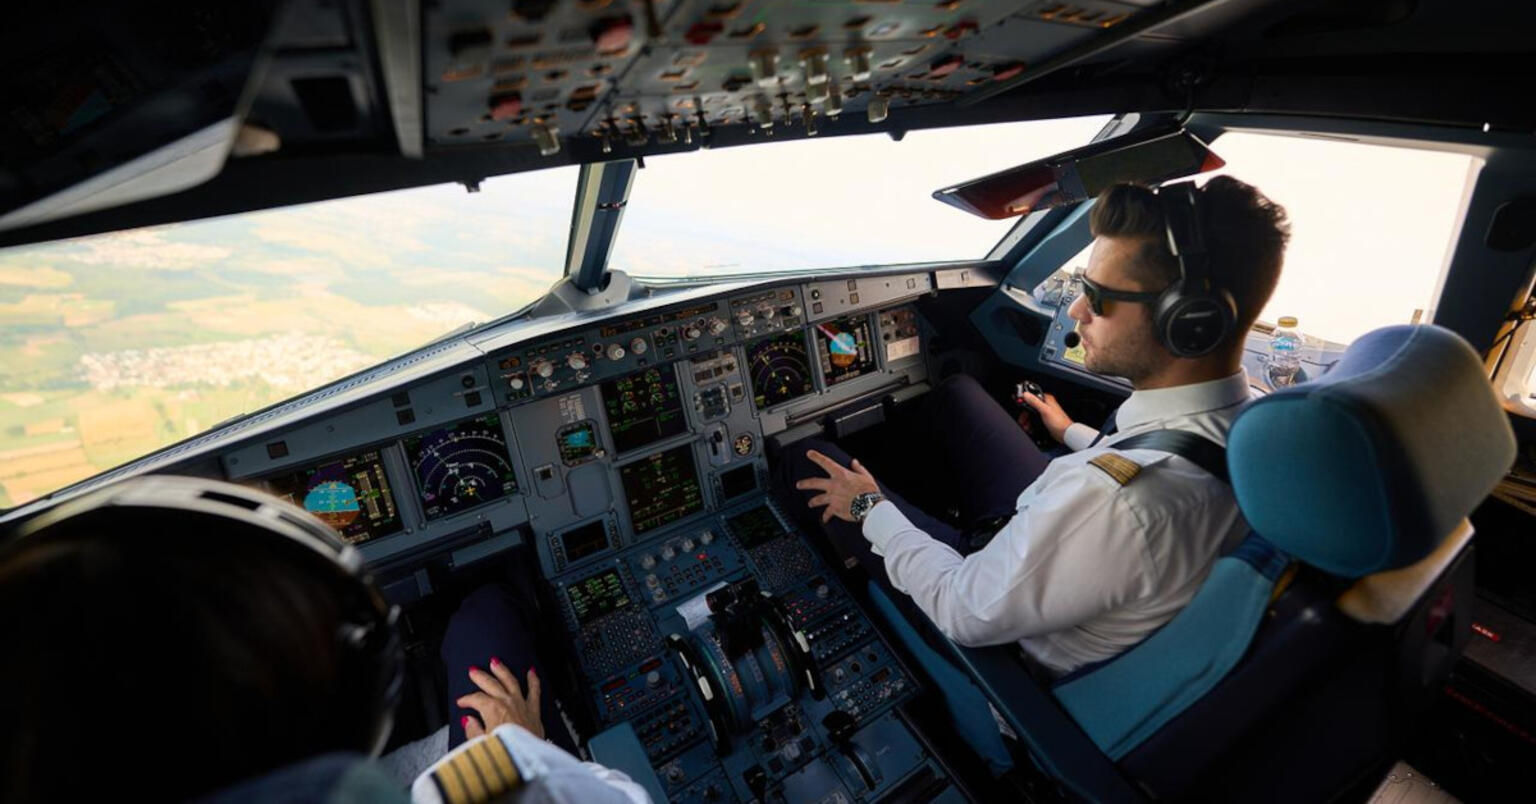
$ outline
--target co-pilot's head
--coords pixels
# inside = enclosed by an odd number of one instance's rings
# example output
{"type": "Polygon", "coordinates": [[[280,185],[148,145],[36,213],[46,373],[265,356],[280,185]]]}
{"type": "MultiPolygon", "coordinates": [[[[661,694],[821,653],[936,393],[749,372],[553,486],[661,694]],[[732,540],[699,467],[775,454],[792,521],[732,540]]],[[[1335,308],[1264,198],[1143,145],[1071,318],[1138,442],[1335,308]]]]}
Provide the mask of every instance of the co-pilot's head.
{"type": "Polygon", "coordinates": [[[1155,193],[1144,187],[1122,183],[1105,190],[1097,199],[1089,223],[1095,239],[1079,293],[1068,312],[1078,325],[1087,368],[1097,373],[1122,377],[1137,385],[1161,374],[1176,360],[1210,361],[1228,372],[1236,370],[1246,334],[1275,290],[1290,232],[1285,210],[1248,184],[1224,176],[1211,179],[1198,193],[1197,209],[1203,224],[1212,277],[1231,294],[1236,306],[1236,327],[1212,353],[1200,358],[1179,358],[1160,342],[1154,324],[1158,296],[1180,278],[1179,263],[1168,247],[1164,211],[1155,193]]]}

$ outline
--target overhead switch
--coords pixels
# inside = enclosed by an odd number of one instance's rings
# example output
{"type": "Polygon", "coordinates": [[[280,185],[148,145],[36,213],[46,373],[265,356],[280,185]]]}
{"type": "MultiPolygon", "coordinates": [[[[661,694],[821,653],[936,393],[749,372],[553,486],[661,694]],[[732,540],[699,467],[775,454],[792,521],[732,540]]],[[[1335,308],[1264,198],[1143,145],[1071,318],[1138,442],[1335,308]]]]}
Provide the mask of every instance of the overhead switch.
{"type": "Polygon", "coordinates": [[[877,123],[882,122],[887,119],[889,112],[889,97],[877,94],[870,101],[867,108],[868,121],[871,123],[877,123]]]}
{"type": "Polygon", "coordinates": [[[550,156],[558,153],[561,147],[558,128],[547,124],[537,124],[532,129],[532,136],[542,156],[550,156]]]}
{"type": "Polygon", "coordinates": [[[599,20],[591,27],[590,32],[598,54],[604,56],[621,55],[629,49],[634,33],[634,26],[631,17],[627,15],[620,17],[610,17],[599,20]]]}
{"type": "Polygon", "coordinates": [[[753,51],[749,56],[749,66],[754,81],[760,86],[770,88],[776,86],[778,82],[778,69],[779,55],[776,50],[769,48],[753,51]]]}
{"type": "Polygon", "coordinates": [[[853,81],[860,82],[869,80],[872,72],[871,63],[871,49],[867,47],[859,47],[845,51],[844,60],[853,81]]]}

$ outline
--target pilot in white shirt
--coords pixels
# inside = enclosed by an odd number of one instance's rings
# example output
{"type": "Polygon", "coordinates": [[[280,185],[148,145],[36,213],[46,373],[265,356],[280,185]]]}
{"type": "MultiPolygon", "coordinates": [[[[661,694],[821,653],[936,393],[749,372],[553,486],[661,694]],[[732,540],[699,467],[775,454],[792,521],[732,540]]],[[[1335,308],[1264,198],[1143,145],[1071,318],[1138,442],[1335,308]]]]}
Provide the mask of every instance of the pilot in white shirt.
{"type": "Polygon", "coordinates": [[[797,489],[840,551],[859,558],[875,579],[908,596],[946,636],[966,646],[1017,643],[1052,675],[1120,654],[1168,621],[1193,597],[1219,555],[1242,539],[1247,530],[1228,485],[1183,457],[1151,449],[1116,450],[1113,445],[1139,433],[1167,429],[1193,432],[1224,447],[1228,428],[1251,392],[1241,361],[1246,334],[1274,290],[1289,233],[1284,211],[1246,184],[1221,176],[1200,189],[1194,209],[1204,226],[1210,276],[1233,300],[1235,324],[1214,349],[1198,357],[1180,357],[1157,335],[1155,310],[1160,294],[1184,274],[1168,243],[1162,200],[1145,188],[1119,185],[1100,195],[1091,218],[1095,246],[1069,313],[1077,323],[1087,369],[1130,380],[1134,391],[1114,416],[1119,429],[1105,436],[1070,419],[1053,397],[1025,396],[1049,431],[1074,452],[1051,460],[1044,457],[1007,413],[968,376],[952,377],[934,391],[914,443],[928,439],[934,485],[949,483],[962,516],[996,516],[1007,521],[986,546],[966,556],[968,537],[879,484],[867,468],[827,441],[811,440],[792,445],[780,465],[780,486],[797,489]]]}

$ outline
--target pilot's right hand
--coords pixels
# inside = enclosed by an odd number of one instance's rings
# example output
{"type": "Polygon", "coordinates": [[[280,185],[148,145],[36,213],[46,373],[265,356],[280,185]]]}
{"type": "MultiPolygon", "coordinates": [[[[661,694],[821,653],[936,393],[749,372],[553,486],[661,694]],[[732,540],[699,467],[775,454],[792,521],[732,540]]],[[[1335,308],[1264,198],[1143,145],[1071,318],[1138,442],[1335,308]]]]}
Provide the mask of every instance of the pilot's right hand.
{"type": "Polygon", "coordinates": [[[481,691],[461,697],[455,703],[462,708],[475,710],[480,717],[467,716],[463,718],[466,736],[471,739],[494,730],[498,726],[509,723],[522,727],[538,738],[545,738],[541,715],[541,685],[535,669],[530,668],[527,677],[526,697],[514,673],[494,656],[490,661],[491,673],[473,666],[468,674],[481,691]]]}
{"type": "MultiPolygon", "coordinates": [[[[1074,422],[1065,412],[1053,394],[1047,393],[1042,398],[1025,390],[1021,398],[1040,415],[1042,421],[1052,438],[1059,442],[1063,442],[1065,432],[1074,422]]],[[[1027,411],[1019,416],[1019,424],[1027,429],[1028,415],[1027,411]]]]}

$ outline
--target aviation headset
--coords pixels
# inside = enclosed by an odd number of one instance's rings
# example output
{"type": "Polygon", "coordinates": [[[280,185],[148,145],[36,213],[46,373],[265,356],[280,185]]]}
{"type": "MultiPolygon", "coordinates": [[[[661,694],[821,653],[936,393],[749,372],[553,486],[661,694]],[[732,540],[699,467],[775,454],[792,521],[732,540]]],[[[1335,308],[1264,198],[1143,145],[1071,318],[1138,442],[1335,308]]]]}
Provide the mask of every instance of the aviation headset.
{"type": "Polygon", "coordinates": [[[1229,336],[1235,326],[1237,314],[1235,301],[1229,291],[1220,286],[1212,274],[1198,201],[1200,192],[1192,182],[1181,182],[1153,190],[1163,210],[1168,248],[1179,264],[1180,278],[1159,294],[1154,309],[1156,333],[1161,344],[1178,357],[1195,358],[1210,353],[1229,336]]]}
{"type": "MultiPolygon", "coordinates": [[[[60,505],[27,523],[0,548],[0,566],[22,545],[76,528],[94,526],[101,517],[110,520],[129,511],[160,513],[170,517],[223,521],[226,532],[209,536],[268,539],[274,552],[310,566],[329,586],[338,603],[342,623],[336,634],[342,674],[366,689],[371,711],[365,744],[354,748],[377,756],[388,739],[403,684],[404,660],[397,624],[399,608],[388,604],[373,585],[358,549],[340,539],[331,528],[300,508],[266,494],[235,484],[198,478],[170,476],[140,476],[60,505]]],[[[153,538],[153,534],[127,534],[122,538],[153,538]]]]}

